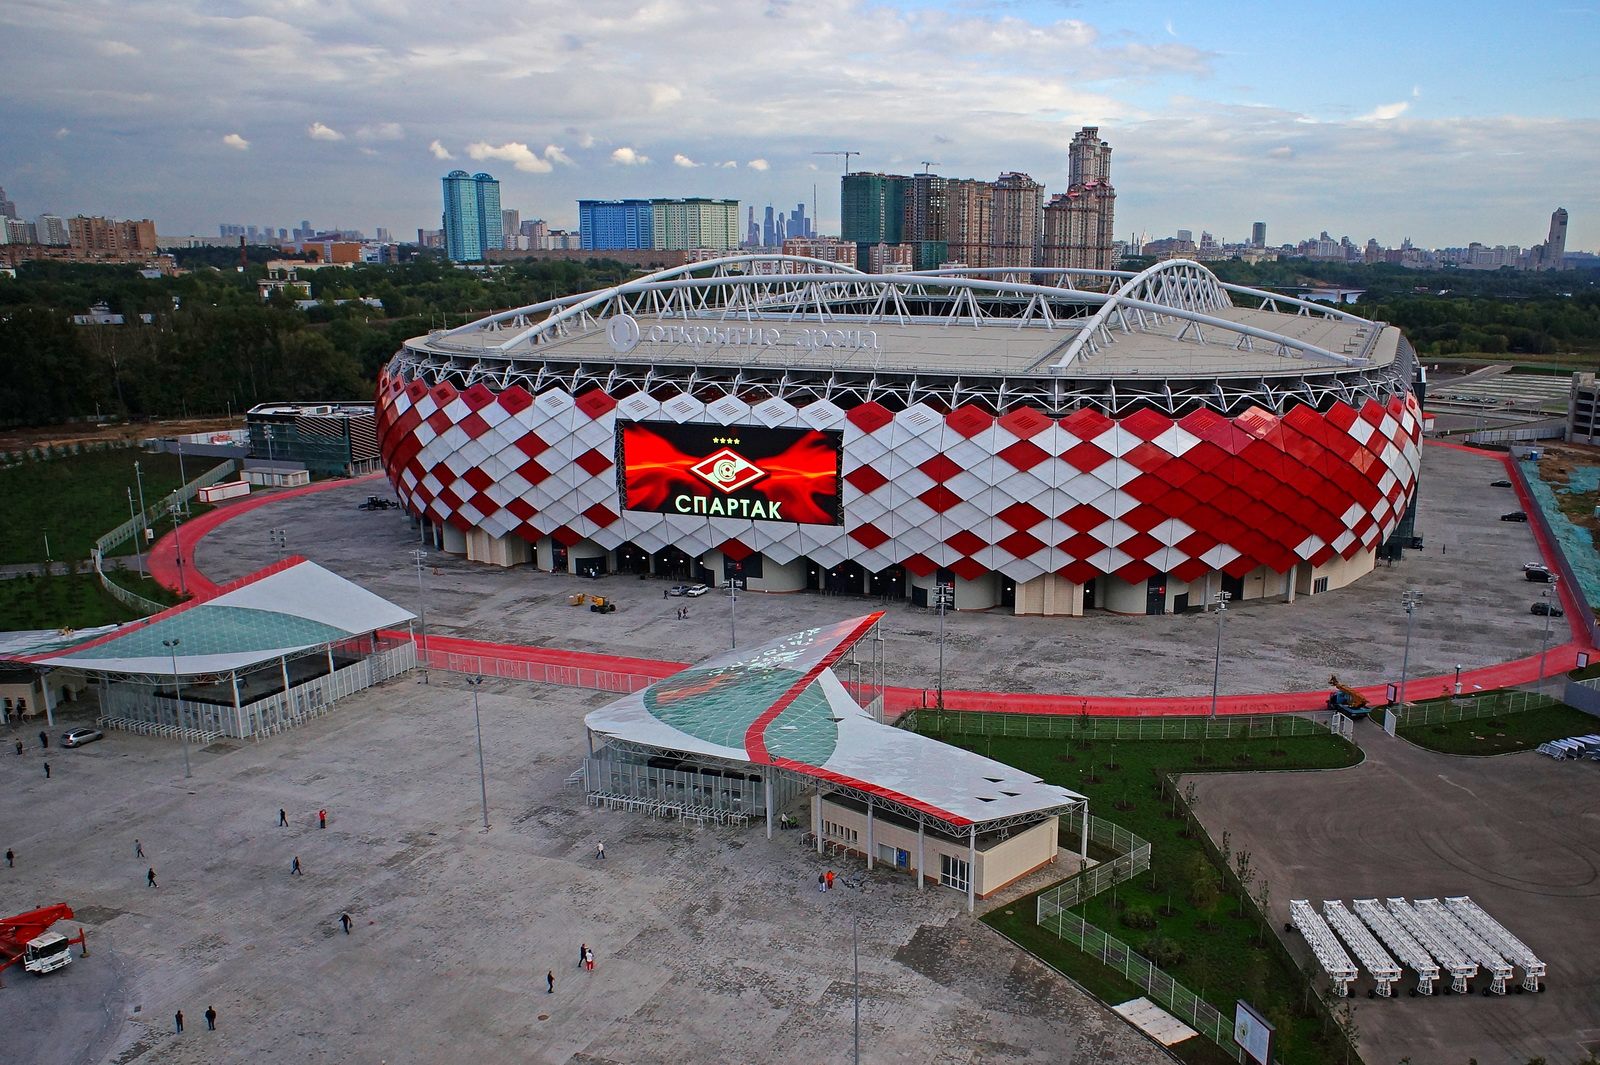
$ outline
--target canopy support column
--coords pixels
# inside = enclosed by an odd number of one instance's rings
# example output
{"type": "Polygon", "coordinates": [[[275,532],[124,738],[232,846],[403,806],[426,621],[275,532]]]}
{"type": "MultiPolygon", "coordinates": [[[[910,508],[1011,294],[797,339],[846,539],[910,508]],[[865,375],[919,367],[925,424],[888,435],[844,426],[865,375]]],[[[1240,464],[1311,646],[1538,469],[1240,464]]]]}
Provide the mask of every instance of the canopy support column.
{"type": "Polygon", "coordinates": [[[773,831],[775,796],[775,774],[771,767],[767,767],[763,773],[763,780],[765,803],[766,836],[769,840],[773,838],[773,831]]]}
{"type": "Polygon", "coordinates": [[[918,824],[917,853],[917,886],[919,891],[925,890],[925,824],[919,819],[918,824]]]}
{"type": "Polygon", "coordinates": [[[280,723],[290,716],[290,681],[287,669],[286,656],[281,656],[280,663],[284,687],[281,705],[282,709],[278,719],[280,723]]]}
{"type": "Polygon", "coordinates": [[[870,795],[867,799],[866,816],[866,837],[865,841],[866,859],[866,866],[869,872],[873,869],[875,848],[874,839],[874,806],[870,795]]]}
{"type": "Polygon", "coordinates": [[[822,827],[822,799],[819,785],[814,794],[812,802],[812,829],[816,850],[819,855],[823,852],[822,827]]]}
{"type": "Polygon", "coordinates": [[[46,723],[48,727],[54,727],[53,710],[53,704],[46,674],[40,673],[39,678],[39,685],[43,704],[46,714],[46,723]]]}
{"type": "Polygon", "coordinates": [[[975,822],[969,828],[969,851],[967,875],[967,903],[969,913],[974,912],[975,908],[976,852],[976,838],[977,830],[975,822]]]}
{"type": "Polygon", "coordinates": [[[335,664],[332,649],[331,643],[326,647],[329,676],[331,677],[335,670],[335,664]]]}
{"type": "Polygon", "coordinates": [[[237,735],[242,740],[245,735],[241,699],[238,684],[237,670],[230,671],[230,680],[232,689],[237,735]]]}
{"type": "Polygon", "coordinates": [[[1085,866],[1088,861],[1088,849],[1090,829],[1089,820],[1088,803],[1085,799],[1081,806],[1082,822],[1081,826],[1080,849],[1079,856],[1085,866]]]}

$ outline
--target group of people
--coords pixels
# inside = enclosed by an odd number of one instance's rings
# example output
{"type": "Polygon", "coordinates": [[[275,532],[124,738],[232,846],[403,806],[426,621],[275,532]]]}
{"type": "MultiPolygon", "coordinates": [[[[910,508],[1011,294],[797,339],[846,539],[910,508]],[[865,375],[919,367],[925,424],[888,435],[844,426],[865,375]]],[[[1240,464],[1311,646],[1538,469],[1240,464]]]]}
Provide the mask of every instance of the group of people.
{"type": "MultiPolygon", "coordinates": [[[[207,1029],[212,1031],[216,1030],[216,1020],[218,1015],[213,1006],[208,1005],[204,1014],[207,1024],[207,1029]]],[[[184,1015],[181,1009],[174,1014],[175,1031],[179,1034],[184,1033],[184,1015]]]]}
{"type": "MultiPolygon", "coordinates": [[[[579,968],[592,972],[595,967],[595,956],[593,950],[584,942],[580,947],[578,957],[579,968]]],[[[555,980],[554,971],[550,969],[547,973],[547,993],[554,994],[555,980]]]]}
{"type": "Polygon", "coordinates": [[[835,878],[835,872],[830,869],[824,873],[820,872],[817,879],[819,892],[823,892],[833,889],[835,878]]]}

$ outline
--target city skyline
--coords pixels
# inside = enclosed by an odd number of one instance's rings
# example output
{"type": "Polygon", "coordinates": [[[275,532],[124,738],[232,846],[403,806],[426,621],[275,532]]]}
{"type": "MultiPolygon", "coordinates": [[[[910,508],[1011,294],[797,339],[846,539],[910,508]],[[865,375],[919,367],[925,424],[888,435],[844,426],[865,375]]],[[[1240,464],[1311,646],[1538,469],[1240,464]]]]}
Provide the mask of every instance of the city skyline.
{"type": "Polygon", "coordinates": [[[11,196],[37,213],[154,217],[162,233],[207,233],[237,217],[323,218],[347,228],[409,230],[436,226],[438,174],[457,167],[500,175],[506,204],[571,228],[577,198],[713,195],[752,204],[819,201],[818,232],[838,231],[831,195],[839,160],[813,152],[858,149],[852,167],[915,174],[928,159],[943,173],[989,180],[1016,169],[1055,190],[1067,186],[1066,140],[1079,125],[1101,125],[1118,143],[1119,229],[1162,233],[1202,225],[1233,237],[1262,217],[1281,235],[1329,231],[1390,244],[1530,243],[1555,203],[1574,209],[1568,248],[1600,246],[1600,221],[1582,208],[1600,157],[1600,129],[1587,58],[1600,35],[1600,16],[1587,9],[1525,11],[1512,21],[1491,5],[1393,5],[1346,20],[1317,20],[1294,8],[1253,10],[1249,16],[1143,3],[893,3],[829,0],[806,6],[731,7],[720,15],[671,0],[641,10],[622,2],[581,11],[556,5],[479,5],[466,20],[426,6],[377,13],[332,6],[228,17],[206,6],[43,2],[4,15],[14,47],[3,77],[12,115],[0,139],[11,196]],[[687,80],[677,40],[719,57],[687,80]],[[65,36],[83,43],[64,60],[52,44],[65,36]],[[1308,55],[1337,76],[1303,77],[1308,55]],[[749,40],[792,40],[796,47],[748,48],[749,40]]]}

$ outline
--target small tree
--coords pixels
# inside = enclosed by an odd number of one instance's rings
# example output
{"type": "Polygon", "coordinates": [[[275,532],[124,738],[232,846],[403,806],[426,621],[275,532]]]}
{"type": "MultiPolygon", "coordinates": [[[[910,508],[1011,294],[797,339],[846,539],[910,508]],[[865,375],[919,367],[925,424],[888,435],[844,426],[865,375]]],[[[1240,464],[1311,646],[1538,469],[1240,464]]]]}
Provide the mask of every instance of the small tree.
{"type": "Polygon", "coordinates": [[[1235,857],[1235,867],[1240,886],[1237,915],[1242,916],[1244,903],[1249,893],[1249,888],[1256,875],[1256,870],[1253,865],[1251,853],[1247,850],[1241,850],[1235,857]]]}

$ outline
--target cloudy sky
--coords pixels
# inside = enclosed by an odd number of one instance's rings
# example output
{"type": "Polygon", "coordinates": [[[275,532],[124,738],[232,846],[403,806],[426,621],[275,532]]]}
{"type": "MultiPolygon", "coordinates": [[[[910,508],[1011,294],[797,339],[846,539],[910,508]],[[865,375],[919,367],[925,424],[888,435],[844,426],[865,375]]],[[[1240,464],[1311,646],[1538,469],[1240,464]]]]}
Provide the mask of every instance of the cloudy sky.
{"type": "Polygon", "coordinates": [[[505,207],[575,227],[578,196],[712,195],[760,205],[818,199],[823,231],[837,230],[839,160],[814,151],[859,149],[852,168],[979,177],[1023,169],[1055,191],[1065,188],[1067,142],[1079,125],[1098,125],[1112,145],[1119,234],[1208,229],[1235,241],[1262,218],[1274,243],[1328,232],[1388,244],[1537,243],[1556,205],[1572,212],[1569,248],[1600,247],[1600,4],[1589,0],[1349,0],[1343,3],[1103,0],[284,0],[9,0],[0,5],[6,50],[0,69],[0,182],[26,217],[49,211],[154,218],[162,234],[215,233],[220,222],[414,229],[438,226],[441,175],[456,166],[500,177],[505,207]]]}

